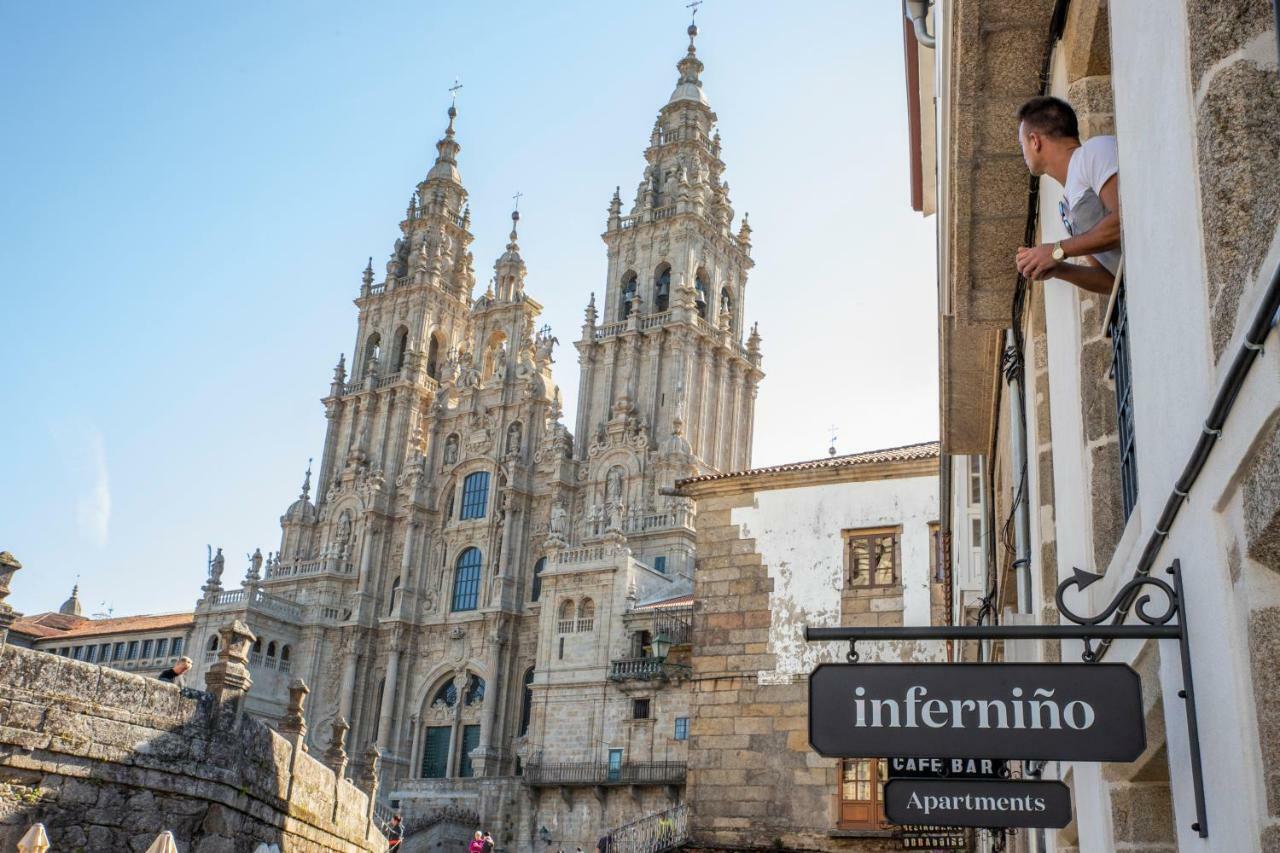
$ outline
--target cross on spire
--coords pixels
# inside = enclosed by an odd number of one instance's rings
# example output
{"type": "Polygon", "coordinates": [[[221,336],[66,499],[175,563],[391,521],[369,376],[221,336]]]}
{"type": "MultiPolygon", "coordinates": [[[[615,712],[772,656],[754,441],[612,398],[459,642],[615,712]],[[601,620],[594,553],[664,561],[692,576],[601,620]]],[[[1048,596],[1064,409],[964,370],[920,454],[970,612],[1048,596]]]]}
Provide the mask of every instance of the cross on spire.
{"type": "Polygon", "coordinates": [[[514,205],[514,210],[518,211],[518,207],[519,201],[522,197],[524,193],[518,191],[513,195],[514,205]]]}
{"type": "Polygon", "coordinates": [[[838,431],[838,427],[833,424],[829,428],[831,434],[830,443],[828,450],[828,454],[831,456],[836,456],[836,444],[838,431]]]}
{"type": "Polygon", "coordinates": [[[703,0],[693,0],[685,6],[691,10],[691,24],[696,23],[696,14],[700,5],[702,5],[703,0]]]}
{"type": "Polygon", "coordinates": [[[459,81],[458,77],[455,76],[454,85],[447,90],[451,93],[452,102],[456,107],[457,92],[464,86],[459,81]]]}

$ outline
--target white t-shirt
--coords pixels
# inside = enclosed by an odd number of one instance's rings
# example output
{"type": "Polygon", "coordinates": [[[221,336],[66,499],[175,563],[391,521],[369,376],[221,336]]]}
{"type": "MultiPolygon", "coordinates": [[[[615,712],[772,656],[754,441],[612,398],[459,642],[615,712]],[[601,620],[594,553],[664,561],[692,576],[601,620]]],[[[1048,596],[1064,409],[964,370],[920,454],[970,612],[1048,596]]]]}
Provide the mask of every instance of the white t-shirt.
{"type": "MultiPolygon", "coordinates": [[[[1064,213],[1064,224],[1073,236],[1089,232],[1108,213],[1100,197],[1102,188],[1118,171],[1118,148],[1115,136],[1097,136],[1087,140],[1074,151],[1069,162],[1065,191],[1067,209],[1064,213]]],[[[1096,254],[1092,256],[1109,271],[1115,274],[1121,255],[1119,249],[1096,254]]]]}

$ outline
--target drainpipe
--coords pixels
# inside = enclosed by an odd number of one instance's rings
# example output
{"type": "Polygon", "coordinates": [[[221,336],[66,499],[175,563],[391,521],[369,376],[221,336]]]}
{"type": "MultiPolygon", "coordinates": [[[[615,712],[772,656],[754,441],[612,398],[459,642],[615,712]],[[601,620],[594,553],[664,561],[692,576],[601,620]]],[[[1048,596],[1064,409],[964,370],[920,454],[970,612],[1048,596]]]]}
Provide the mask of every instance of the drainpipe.
{"type": "Polygon", "coordinates": [[[935,47],[935,37],[928,33],[926,19],[932,0],[903,0],[903,9],[905,17],[912,22],[915,36],[920,45],[931,49],[935,47]]]}
{"type": "Polygon", "coordinates": [[[1033,611],[1030,550],[1030,520],[1027,490],[1028,480],[1028,452],[1025,419],[1025,402],[1023,394],[1021,360],[1017,341],[1013,330],[1006,331],[1006,378],[1009,390],[1010,434],[1012,449],[1012,469],[1015,473],[1013,514],[1015,547],[1014,569],[1018,590],[1018,611],[1028,615],[1033,611]]]}

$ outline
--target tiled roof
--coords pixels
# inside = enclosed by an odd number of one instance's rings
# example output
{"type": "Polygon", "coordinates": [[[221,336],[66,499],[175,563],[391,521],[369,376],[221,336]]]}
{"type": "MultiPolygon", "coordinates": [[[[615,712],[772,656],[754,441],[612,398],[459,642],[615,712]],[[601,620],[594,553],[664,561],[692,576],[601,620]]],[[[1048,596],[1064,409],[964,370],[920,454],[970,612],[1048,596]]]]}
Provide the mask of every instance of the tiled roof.
{"type": "Polygon", "coordinates": [[[740,477],[841,468],[871,464],[925,460],[939,457],[940,442],[932,441],[892,448],[876,450],[733,472],[709,474],[677,481],[677,488],[686,484],[716,481],[740,477]]]}
{"type": "Polygon", "coordinates": [[[632,611],[657,610],[688,606],[693,603],[694,597],[692,593],[688,593],[680,596],[639,605],[638,604],[632,611]]]}
{"type": "Polygon", "coordinates": [[[45,613],[15,621],[11,630],[38,639],[61,638],[74,638],[125,633],[185,629],[192,625],[194,618],[191,612],[130,616],[101,619],[89,619],[67,616],[55,613],[45,613]]]}

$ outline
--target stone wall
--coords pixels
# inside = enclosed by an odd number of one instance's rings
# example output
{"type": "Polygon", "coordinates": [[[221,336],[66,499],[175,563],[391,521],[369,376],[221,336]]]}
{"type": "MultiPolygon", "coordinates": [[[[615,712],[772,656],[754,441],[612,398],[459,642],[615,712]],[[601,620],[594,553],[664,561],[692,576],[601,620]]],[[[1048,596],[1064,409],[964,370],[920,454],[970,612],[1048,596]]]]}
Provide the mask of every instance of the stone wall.
{"type": "Polygon", "coordinates": [[[807,681],[760,684],[756,673],[775,668],[774,655],[768,653],[773,582],[753,539],[743,537],[740,526],[731,523],[732,509],[754,505],[754,493],[699,498],[698,570],[696,577],[693,672],[687,797],[692,806],[691,845],[694,849],[759,848],[822,850],[901,850],[901,844],[888,832],[840,833],[836,828],[837,761],[814,754],[808,742],[807,681]]]}
{"type": "Polygon", "coordinates": [[[172,830],[182,850],[194,853],[240,853],[263,842],[301,853],[384,850],[385,842],[371,820],[369,797],[346,780],[335,781],[335,772],[241,710],[241,696],[220,702],[211,694],[44,653],[4,645],[0,650],[0,793],[0,849],[11,850],[30,823],[44,822],[56,851],[114,852],[145,849],[162,829],[172,830]]]}

